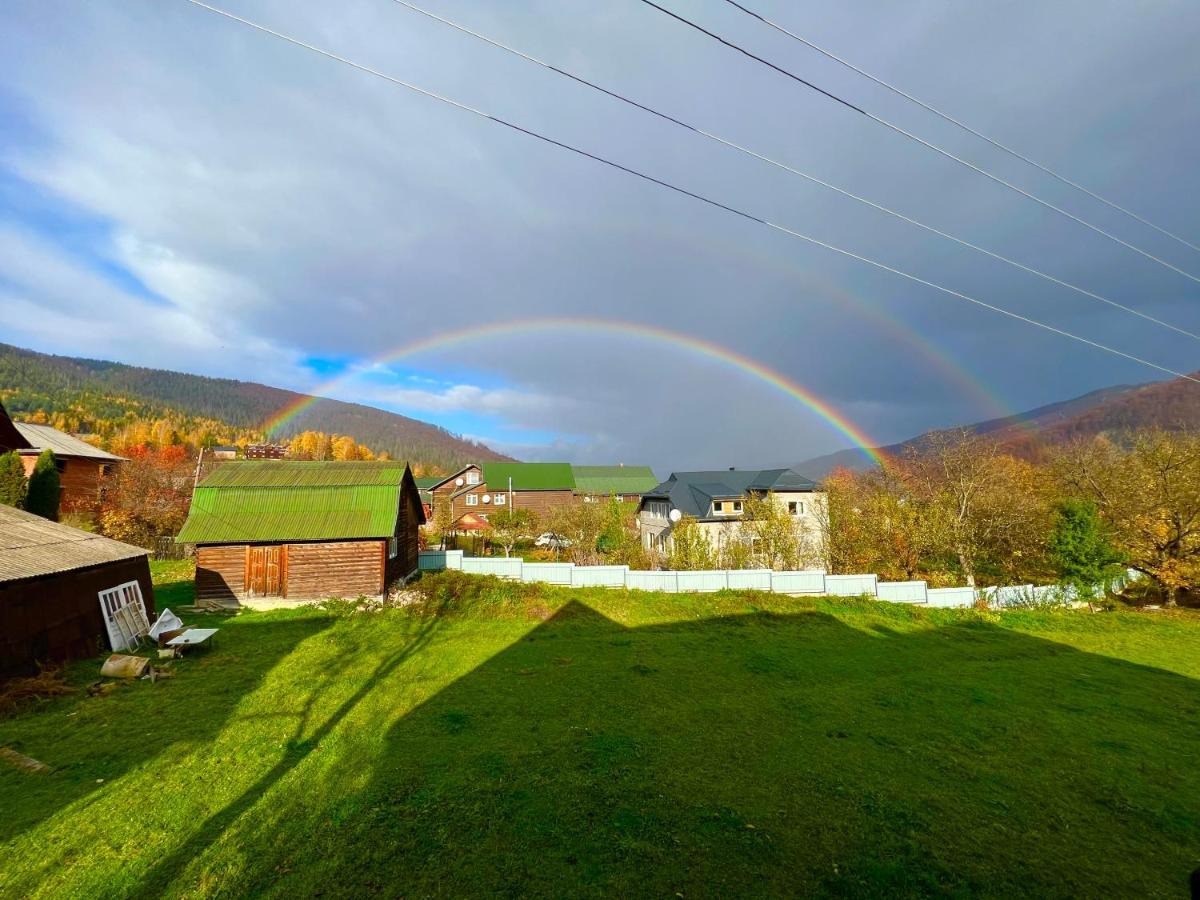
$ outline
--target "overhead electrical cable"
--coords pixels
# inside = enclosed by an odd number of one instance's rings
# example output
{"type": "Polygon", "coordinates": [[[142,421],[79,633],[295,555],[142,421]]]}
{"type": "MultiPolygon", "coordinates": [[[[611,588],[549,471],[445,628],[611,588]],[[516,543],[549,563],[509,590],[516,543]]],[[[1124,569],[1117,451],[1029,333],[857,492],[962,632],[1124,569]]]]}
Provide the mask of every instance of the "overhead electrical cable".
{"type": "Polygon", "coordinates": [[[724,0],[728,4],[777,31],[801,43],[820,54],[896,94],[949,123],[965,131],[1007,154],[1039,170],[1057,180],[1118,211],[1192,249],[1200,251],[1200,246],[1148,220],[1127,208],[1096,193],[1086,187],[1025,155],[1000,141],[985,134],[889,82],[869,72],[782,25],[734,0],[724,0]]]}
{"type": "Polygon", "coordinates": [[[548,136],[444,95],[411,83],[200,0],[183,0],[192,5],[350,67],[536,139],[746,220],[753,222],[917,283],[1007,317],[1170,375],[1200,384],[1200,378],[1172,369],[979,299],[818,239],[603,157],[599,155],[548,136]]]}
{"type": "Polygon", "coordinates": [[[660,111],[574,73],[533,56],[463,25],[429,11],[406,0],[392,0],[397,4],[506,52],[551,71],[672,124],[828,189],[893,217],[1090,298],[1199,341],[1200,335],[1133,308],[929,225],[779,161],[766,156],[733,141],[660,111]]]}
{"type": "Polygon", "coordinates": [[[1199,277],[1089,222],[1063,208],[1043,199],[963,158],[958,156],[875,114],[756,54],[687,18],[650,0],[639,0],[644,4],[767,67],[857,113],[1035,202],[1044,207],[1070,219],[1094,232],[1115,242],[1199,284],[1199,277]]]}

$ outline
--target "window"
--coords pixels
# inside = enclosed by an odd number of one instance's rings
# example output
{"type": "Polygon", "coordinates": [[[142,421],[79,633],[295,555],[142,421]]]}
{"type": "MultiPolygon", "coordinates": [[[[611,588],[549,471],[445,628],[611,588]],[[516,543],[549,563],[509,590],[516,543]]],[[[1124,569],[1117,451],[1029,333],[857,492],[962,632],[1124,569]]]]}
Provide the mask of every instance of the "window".
{"type": "Polygon", "coordinates": [[[742,501],[733,501],[733,510],[735,513],[739,513],[743,511],[743,506],[742,501]]]}
{"type": "Polygon", "coordinates": [[[476,485],[480,483],[480,472],[472,471],[467,473],[466,478],[467,484],[476,485]]]}
{"type": "Polygon", "coordinates": [[[395,559],[399,553],[399,541],[397,537],[393,537],[389,539],[388,553],[389,559],[395,559]]]}
{"type": "Polygon", "coordinates": [[[713,509],[714,513],[719,514],[724,512],[724,501],[713,501],[713,509]]]}
{"type": "Polygon", "coordinates": [[[478,495],[471,493],[466,495],[465,502],[467,506],[477,506],[479,500],[478,495]]]}
{"type": "MultiPolygon", "coordinates": [[[[55,456],[54,462],[55,468],[58,474],[62,474],[65,473],[67,462],[66,460],[55,456]]],[[[103,475],[104,466],[100,466],[100,474],[103,475]]]]}
{"type": "Polygon", "coordinates": [[[100,592],[98,595],[104,621],[111,646],[115,652],[139,645],[141,637],[148,633],[149,627],[139,583],[134,580],[100,592]]]}
{"type": "Polygon", "coordinates": [[[805,505],[803,501],[789,501],[787,505],[789,514],[793,516],[800,516],[805,514],[805,505]]]}
{"type": "Polygon", "coordinates": [[[506,495],[502,494],[495,494],[494,497],[494,505],[499,506],[505,505],[507,500],[506,495]]]}

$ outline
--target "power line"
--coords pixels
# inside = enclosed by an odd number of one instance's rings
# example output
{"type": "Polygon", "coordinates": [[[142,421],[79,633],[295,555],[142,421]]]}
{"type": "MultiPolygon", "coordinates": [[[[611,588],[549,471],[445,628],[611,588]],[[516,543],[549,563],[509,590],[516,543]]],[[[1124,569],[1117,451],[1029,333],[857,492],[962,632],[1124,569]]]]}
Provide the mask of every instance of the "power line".
{"type": "Polygon", "coordinates": [[[1048,201],[1044,200],[1016,185],[874,114],[725,38],[689,19],[662,6],[652,0],[639,0],[643,3],[671,18],[760,63],[851,110],[1023,196],[1082,225],[1090,230],[1119,244],[1199,284],[1200,278],[1149,252],[1111,233],[1048,201]]]}
{"type": "Polygon", "coordinates": [[[1034,167],[1069,186],[1194,250],[1200,251],[1200,246],[1146,219],[1134,212],[1098,194],[1065,176],[1036,161],[996,139],[984,134],[960,120],[822,47],[761,14],[744,6],[736,0],[724,0],[729,4],[744,13],[892,92],[906,99],[947,122],[967,132],[1009,155],[1034,167]]]}
{"type": "Polygon", "coordinates": [[[1180,372],[990,303],[831,244],[598,155],[550,137],[431,90],[426,89],[207,3],[202,0],[185,0],[185,2],[378,78],[503,126],[543,142],[586,158],[712,207],[896,275],[1005,316],[1167,374],[1200,384],[1200,378],[1180,372]]]}
{"type": "Polygon", "coordinates": [[[805,179],[910,224],[1083,295],[1199,341],[1200,335],[1103,296],[929,225],[802,171],[792,166],[768,157],[744,146],[632,99],[616,91],[604,87],[579,75],[521,51],[461,24],[436,14],[405,0],[392,0],[397,4],[506,52],[558,74],[679,127],[805,179]]]}

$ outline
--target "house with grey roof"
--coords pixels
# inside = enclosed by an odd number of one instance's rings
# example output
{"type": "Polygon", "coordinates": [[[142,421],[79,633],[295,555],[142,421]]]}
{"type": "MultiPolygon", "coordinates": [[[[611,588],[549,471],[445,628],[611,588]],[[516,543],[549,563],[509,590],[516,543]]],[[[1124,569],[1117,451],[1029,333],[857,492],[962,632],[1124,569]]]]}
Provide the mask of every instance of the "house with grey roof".
{"type": "MultiPolygon", "coordinates": [[[[817,483],[792,469],[745,470],[730,468],[726,470],[675,472],[665,481],[643,495],[638,514],[639,529],[645,548],[670,552],[673,528],[686,517],[696,521],[720,558],[721,548],[736,536],[741,527],[747,499],[769,497],[783,508],[795,520],[796,528],[814,538],[812,545],[817,545],[826,506],[826,498],[817,483]]],[[[815,558],[810,561],[812,566],[821,566],[822,560],[815,558]]]]}
{"type": "Polygon", "coordinates": [[[108,478],[115,473],[115,468],[125,461],[122,457],[109,453],[85,441],[47,425],[11,421],[5,409],[0,405],[0,452],[12,450],[20,454],[27,476],[31,473],[40,454],[47,449],[53,451],[60,478],[61,489],[60,512],[90,516],[97,512],[103,497],[103,490],[108,478]]]}

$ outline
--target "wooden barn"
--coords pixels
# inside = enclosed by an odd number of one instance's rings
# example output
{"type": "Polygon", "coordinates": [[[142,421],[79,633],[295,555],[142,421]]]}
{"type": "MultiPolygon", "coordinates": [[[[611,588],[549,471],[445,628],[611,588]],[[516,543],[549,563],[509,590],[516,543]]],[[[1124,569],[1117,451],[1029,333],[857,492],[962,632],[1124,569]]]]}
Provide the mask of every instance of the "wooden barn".
{"type": "Polygon", "coordinates": [[[418,569],[418,529],[425,520],[417,486],[407,465],[394,462],[334,462],[256,460],[224,463],[196,486],[189,515],[176,541],[197,545],[196,600],[228,606],[261,605],[335,597],[382,596],[390,586],[418,569]]]}
{"type": "Polygon", "coordinates": [[[87,657],[112,644],[105,609],[111,614],[125,605],[141,603],[148,623],[155,619],[154,598],[147,557],[149,551],[54,522],[7,506],[0,506],[0,677],[30,671],[38,661],[87,657]]]}

